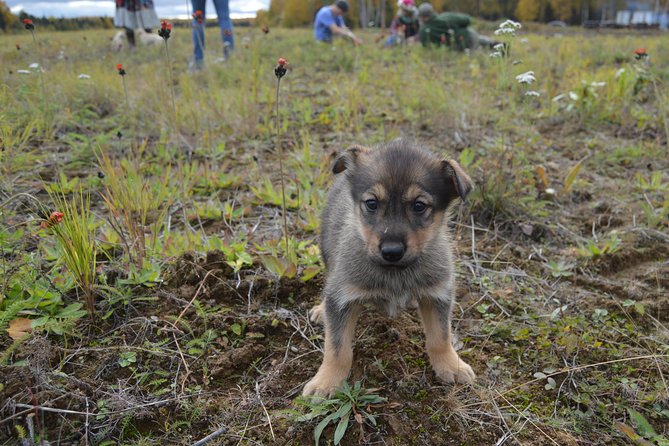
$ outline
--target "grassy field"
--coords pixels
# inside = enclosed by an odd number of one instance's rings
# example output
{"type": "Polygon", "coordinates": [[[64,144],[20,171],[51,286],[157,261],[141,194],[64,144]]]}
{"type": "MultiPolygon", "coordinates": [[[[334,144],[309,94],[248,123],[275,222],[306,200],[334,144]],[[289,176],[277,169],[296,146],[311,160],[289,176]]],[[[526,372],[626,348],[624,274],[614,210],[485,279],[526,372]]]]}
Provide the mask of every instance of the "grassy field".
{"type": "Polygon", "coordinates": [[[218,432],[209,445],[313,444],[319,435],[321,444],[448,445],[669,445],[669,99],[669,41],[666,34],[540,29],[510,37],[510,57],[490,57],[488,50],[467,54],[410,47],[381,50],[370,32],[363,47],[316,45],[308,31],[237,29],[237,51],[227,64],[215,61],[223,51],[215,29],[209,30],[208,69],[191,75],[187,70],[191,47],[188,29],[176,28],[169,42],[170,62],[162,46],[123,53],[110,52],[110,31],[42,33],[0,37],[0,444],[186,445],[218,432]],[[477,184],[468,202],[455,207],[452,226],[458,249],[458,302],[453,313],[458,350],[479,375],[475,386],[441,385],[428,364],[419,317],[412,310],[395,319],[365,313],[358,328],[350,387],[330,401],[312,402],[300,399],[301,387],[316,371],[322,357],[323,329],[310,323],[306,311],[318,301],[323,274],[317,243],[319,215],[331,176],[332,155],[354,143],[371,145],[404,136],[459,162],[477,184]],[[280,109],[277,129],[275,67],[278,57],[288,58],[290,69],[280,84],[280,109]],[[285,171],[288,244],[284,238],[279,159],[285,171]],[[633,54],[643,46],[649,57],[633,54]]]}

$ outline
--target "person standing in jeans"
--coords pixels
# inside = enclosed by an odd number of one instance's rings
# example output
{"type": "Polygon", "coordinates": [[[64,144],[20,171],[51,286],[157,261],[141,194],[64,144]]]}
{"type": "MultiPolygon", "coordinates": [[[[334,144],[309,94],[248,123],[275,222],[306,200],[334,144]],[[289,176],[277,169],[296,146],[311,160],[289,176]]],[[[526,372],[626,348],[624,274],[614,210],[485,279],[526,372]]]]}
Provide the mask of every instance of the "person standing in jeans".
{"type": "MultiPolygon", "coordinates": [[[[205,12],[206,0],[191,0],[193,9],[193,28],[192,32],[194,48],[194,69],[200,69],[204,66],[205,30],[206,20],[205,12]]],[[[218,22],[221,33],[224,49],[224,60],[228,58],[231,51],[234,50],[234,43],[233,28],[229,12],[229,0],[213,0],[214,5],[218,18],[218,22]]]]}

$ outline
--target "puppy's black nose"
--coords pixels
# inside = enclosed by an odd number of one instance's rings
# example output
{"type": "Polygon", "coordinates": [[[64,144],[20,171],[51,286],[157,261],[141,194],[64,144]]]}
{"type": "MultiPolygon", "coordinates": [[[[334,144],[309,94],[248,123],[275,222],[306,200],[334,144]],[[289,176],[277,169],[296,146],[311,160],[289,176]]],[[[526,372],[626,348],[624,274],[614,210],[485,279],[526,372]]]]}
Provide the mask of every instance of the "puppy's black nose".
{"type": "Polygon", "coordinates": [[[381,252],[383,259],[389,262],[397,262],[402,258],[405,251],[405,247],[403,243],[399,242],[388,241],[381,244],[381,252]]]}

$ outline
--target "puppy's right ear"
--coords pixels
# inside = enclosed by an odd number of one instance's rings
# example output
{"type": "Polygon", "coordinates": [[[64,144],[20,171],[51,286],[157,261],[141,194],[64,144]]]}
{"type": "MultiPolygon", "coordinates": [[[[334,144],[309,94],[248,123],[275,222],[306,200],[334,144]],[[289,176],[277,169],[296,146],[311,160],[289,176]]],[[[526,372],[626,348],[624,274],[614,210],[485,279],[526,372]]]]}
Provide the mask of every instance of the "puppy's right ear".
{"type": "Polygon", "coordinates": [[[361,156],[367,153],[369,149],[363,146],[357,145],[353,145],[344,152],[337,157],[333,165],[332,170],[334,174],[338,174],[348,169],[352,169],[358,162],[361,156]]]}

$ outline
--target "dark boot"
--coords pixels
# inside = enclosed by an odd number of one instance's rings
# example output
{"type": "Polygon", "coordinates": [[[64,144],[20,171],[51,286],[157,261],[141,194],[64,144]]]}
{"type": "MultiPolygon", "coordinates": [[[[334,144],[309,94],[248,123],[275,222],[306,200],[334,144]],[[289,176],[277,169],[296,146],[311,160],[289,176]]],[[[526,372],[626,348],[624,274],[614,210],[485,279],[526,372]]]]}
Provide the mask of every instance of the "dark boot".
{"type": "Polygon", "coordinates": [[[135,35],[134,30],[127,28],[125,28],[125,31],[128,42],[130,47],[135,47],[135,35]]]}

